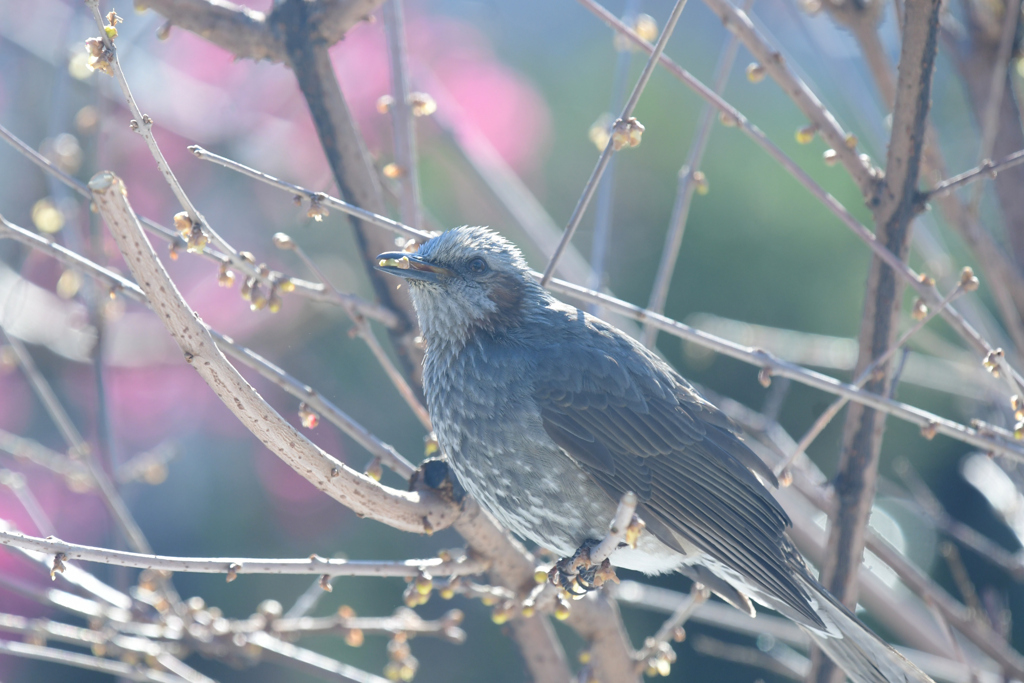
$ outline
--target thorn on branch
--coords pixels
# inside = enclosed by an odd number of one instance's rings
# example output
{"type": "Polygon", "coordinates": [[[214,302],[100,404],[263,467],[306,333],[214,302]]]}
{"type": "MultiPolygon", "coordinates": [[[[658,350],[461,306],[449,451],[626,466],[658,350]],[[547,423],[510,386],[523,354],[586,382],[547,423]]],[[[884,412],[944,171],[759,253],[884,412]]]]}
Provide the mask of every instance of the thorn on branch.
{"type": "Polygon", "coordinates": [[[227,583],[233,582],[238,576],[238,572],[242,567],[242,565],[235,563],[231,563],[228,568],[228,572],[226,578],[227,583]]]}

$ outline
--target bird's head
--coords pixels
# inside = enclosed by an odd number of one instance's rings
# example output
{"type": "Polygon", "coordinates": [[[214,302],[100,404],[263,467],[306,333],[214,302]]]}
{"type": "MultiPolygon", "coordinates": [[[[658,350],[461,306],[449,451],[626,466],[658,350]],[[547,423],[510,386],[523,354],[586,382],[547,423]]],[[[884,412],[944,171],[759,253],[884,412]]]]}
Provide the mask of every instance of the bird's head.
{"type": "Polygon", "coordinates": [[[394,252],[379,254],[375,267],[379,270],[405,278],[408,282],[421,327],[428,343],[443,342],[465,343],[476,331],[499,332],[520,325],[527,306],[545,295],[534,281],[519,249],[497,233],[483,227],[461,227],[449,230],[429,240],[414,253],[394,252]]]}

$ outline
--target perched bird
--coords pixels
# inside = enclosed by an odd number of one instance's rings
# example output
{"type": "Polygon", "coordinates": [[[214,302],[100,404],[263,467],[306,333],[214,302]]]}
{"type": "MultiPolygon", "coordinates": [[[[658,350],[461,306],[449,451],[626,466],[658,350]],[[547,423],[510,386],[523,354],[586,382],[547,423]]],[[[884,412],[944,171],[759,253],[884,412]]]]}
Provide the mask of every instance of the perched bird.
{"type": "Polygon", "coordinates": [[[553,298],[534,280],[518,248],[494,232],[484,228],[459,227],[423,243],[416,253],[381,253],[376,268],[407,280],[427,347],[423,375],[424,392],[438,440],[460,484],[503,525],[517,535],[567,557],[605,537],[622,495],[632,491],[639,498],[637,513],[646,525],[634,548],[622,545],[609,557],[612,565],[652,574],[681,571],[753,616],[752,600],[792,619],[857,683],[884,683],[931,680],[862,624],[812,577],[786,533],[790,519],[762,482],[778,486],[773,473],[737,436],[729,419],[661,359],[614,326],[553,298]]]}

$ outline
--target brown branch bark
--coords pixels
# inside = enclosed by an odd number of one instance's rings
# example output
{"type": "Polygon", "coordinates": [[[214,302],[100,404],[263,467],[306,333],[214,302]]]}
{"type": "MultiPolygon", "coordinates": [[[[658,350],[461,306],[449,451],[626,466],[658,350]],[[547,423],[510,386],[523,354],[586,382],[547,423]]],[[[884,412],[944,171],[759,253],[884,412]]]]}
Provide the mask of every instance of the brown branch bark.
{"type": "MultiPolygon", "coordinates": [[[[266,59],[273,62],[287,62],[289,57],[284,36],[279,29],[264,13],[223,0],[136,0],[136,7],[154,9],[172,24],[194,33],[223,48],[239,58],[258,60],[266,59]]],[[[321,0],[312,8],[310,29],[313,36],[330,46],[343,38],[346,32],[359,22],[366,19],[384,0],[321,0]]]]}
{"type": "MultiPolygon", "coordinates": [[[[879,241],[905,261],[909,249],[911,223],[918,210],[918,183],[935,57],[937,52],[940,0],[907,0],[893,118],[893,131],[887,156],[886,175],[872,209],[879,241]]],[[[877,482],[877,469],[885,423],[884,414],[858,406],[849,407],[844,428],[839,469],[834,484],[838,506],[831,522],[826,563],[821,574],[822,583],[838,598],[852,608],[857,603],[856,574],[863,552],[865,531],[877,482]]],[[[877,357],[884,353],[895,341],[903,286],[891,268],[874,258],[867,282],[865,303],[859,340],[860,350],[855,374],[859,374],[877,357]]],[[[817,652],[809,679],[821,683],[837,680],[837,670],[817,652]]],[[[864,388],[877,394],[888,394],[891,383],[891,363],[885,363],[877,379],[871,380],[864,388]]]]}
{"type": "MultiPolygon", "coordinates": [[[[312,4],[303,0],[283,0],[267,20],[283,36],[288,59],[308,106],[329,165],[343,199],[362,208],[382,215],[386,214],[382,190],[368,152],[345,100],[328,54],[329,44],[316,29],[320,3],[312,4]]],[[[407,289],[397,289],[371,267],[377,254],[394,249],[394,243],[389,235],[353,219],[356,235],[377,299],[405,317],[403,328],[389,332],[405,370],[419,385],[423,352],[414,344],[415,314],[407,289]]]]}

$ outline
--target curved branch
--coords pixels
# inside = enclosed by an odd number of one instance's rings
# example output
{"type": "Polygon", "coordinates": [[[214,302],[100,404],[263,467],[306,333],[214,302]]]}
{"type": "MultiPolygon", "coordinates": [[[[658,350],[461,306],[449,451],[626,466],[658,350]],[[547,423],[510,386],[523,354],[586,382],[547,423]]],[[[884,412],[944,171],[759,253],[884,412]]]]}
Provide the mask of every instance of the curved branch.
{"type": "Polygon", "coordinates": [[[273,410],[227,360],[217,347],[212,336],[181,296],[148,241],[129,203],[123,182],[111,172],[99,172],[89,182],[98,210],[110,228],[125,259],[154,309],[184,353],[186,359],[242,423],[269,448],[311,483],[358,514],[367,516],[402,530],[418,533],[427,533],[450,525],[458,515],[458,509],[427,492],[404,492],[384,486],[372,479],[351,469],[316,446],[273,410]]]}

